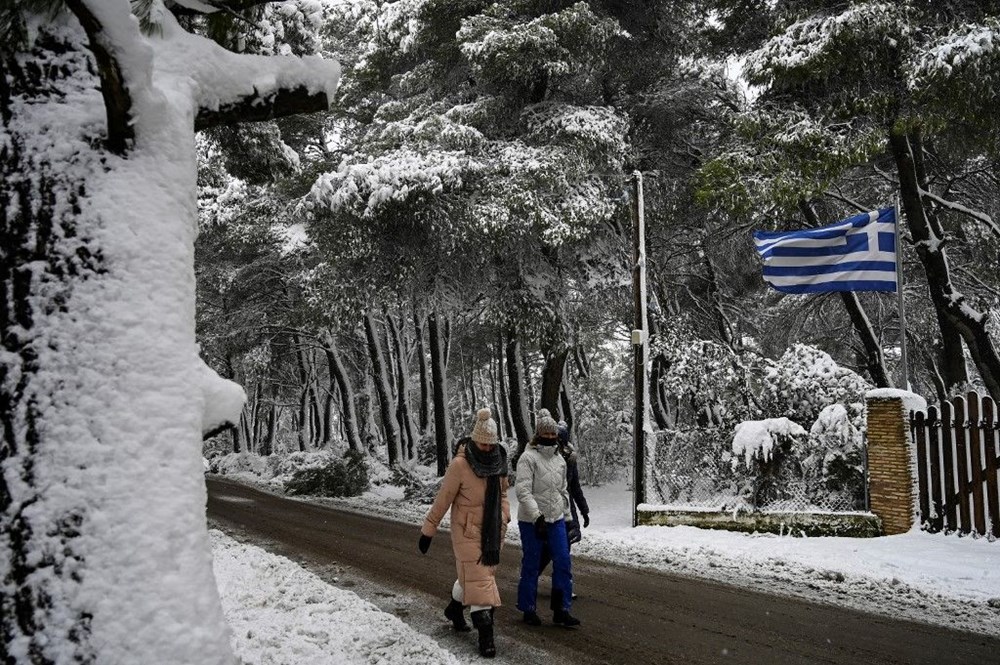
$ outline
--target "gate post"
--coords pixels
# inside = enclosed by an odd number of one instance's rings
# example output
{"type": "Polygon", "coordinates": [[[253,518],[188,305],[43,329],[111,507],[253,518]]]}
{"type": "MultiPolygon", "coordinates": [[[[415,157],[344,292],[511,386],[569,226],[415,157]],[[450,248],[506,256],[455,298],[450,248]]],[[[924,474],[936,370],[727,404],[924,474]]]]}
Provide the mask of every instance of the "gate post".
{"type": "Polygon", "coordinates": [[[884,535],[893,535],[908,532],[919,520],[917,466],[915,446],[910,435],[909,414],[911,410],[921,410],[926,408],[926,402],[919,396],[902,390],[886,389],[876,389],[866,393],[866,429],[870,510],[881,519],[884,535]]]}

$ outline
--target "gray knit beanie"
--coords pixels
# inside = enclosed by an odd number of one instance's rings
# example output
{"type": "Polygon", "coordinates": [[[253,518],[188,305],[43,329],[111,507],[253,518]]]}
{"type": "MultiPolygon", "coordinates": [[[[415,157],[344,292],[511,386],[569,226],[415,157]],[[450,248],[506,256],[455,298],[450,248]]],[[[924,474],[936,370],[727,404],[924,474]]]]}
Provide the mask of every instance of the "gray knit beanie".
{"type": "Polygon", "coordinates": [[[543,408],[538,411],[536,419],[536,427],[535,434],[539,437],[556,437],[558,434],[558,426],[556,422],[551,416],[549,411],[543,408]]]}

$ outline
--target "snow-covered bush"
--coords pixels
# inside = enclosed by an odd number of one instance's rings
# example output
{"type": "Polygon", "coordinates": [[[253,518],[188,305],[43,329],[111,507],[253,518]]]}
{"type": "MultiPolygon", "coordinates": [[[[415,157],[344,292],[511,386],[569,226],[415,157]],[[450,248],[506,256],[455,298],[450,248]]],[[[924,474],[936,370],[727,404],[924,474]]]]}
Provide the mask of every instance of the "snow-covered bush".
{"type": "Polygon", "coordinates": [[[323,468],[343,456],[330,450],[300,452],[298,451],[284,455],[271,455],[264,458],[265,470],[263,477],[267,479],[274,479],[283,483],[300,471],[307,469],[323,468]]]}
{"type": "Polygon", "coordinates": [[[840,501],[856,509],[863,508],[865,489],[864,460],[864,443],[861,431],[854,426],[845,407],[839,403],[825,407],[810,430],[802,465],[812,477],[819,479],[817,492],[825,492],[842,497],[840,501]]]}
{"type": "Polygon", "coordinates": [[[762,409],[770,417],[787,417],[803,426],[816,420],[823,409],[832,404],[844,404],[856,428],[860,427],[865,393],[872,388],[871,384],[855,372],[840,366],[826,353],[812,346],[797,343],[785,352],[781,358],[769,366],[762,379],[760,398],[762,409]]]}
{"type": "Polygon", "coordinates": [[[284,485],[286,494],[334,497],[357,496],[369,488],[367,468],[364,455],[350,450],[343,459],[333,459],[323,467],[309,467],[298,469],[284,485]]]}
{"type": "Polygon", "coordinates": [[[265,472],[266,466],[265,458],[255,454],[246,452],[232,453],[211,460],[213,472],[221,475],[246,474],[250,474],[258,476],[263,476],[265,472]]]}
{"type": "Polygon", "coordinates": [[[735,429],[732,444],[733,457],[730,464],[736,473],[741,465],[748,471],[740,485],[740,496],[756,509],[780,502],[799,500],[796,481],[802,476],[801,464],[794,454],[798,442],[807,437],[807,431],[789,419],[782,417],[740,423],[735,429]]]}

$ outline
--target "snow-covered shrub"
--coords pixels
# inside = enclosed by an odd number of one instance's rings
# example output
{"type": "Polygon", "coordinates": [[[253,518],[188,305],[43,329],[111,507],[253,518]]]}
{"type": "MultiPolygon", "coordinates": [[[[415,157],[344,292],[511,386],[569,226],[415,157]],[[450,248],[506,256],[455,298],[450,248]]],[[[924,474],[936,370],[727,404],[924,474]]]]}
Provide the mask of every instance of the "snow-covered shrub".
{"type": "Polygon", "coordinates": [[[798,443],[807,437],[807,432],[800,426],[785,417],[743,422],[735,428],[732,444],[733,457],[730,464],[736,473],[742,465],[748,472],[740,484],[740,496],[753,507],[759,508],[780,502],[802,500],[796,481],[802,477],[801,463],[793,453],[798,443]]]}
{"type": "Polygon", "coordinates": [[[391,469],[390,484],[404,488],[404,499],[421,503],[428,503],[432,502],[442,481],[429,467],[416,465],[398,465],[391,469]]]}
{"type": "Polygon", "coordinates": [[[283,483],[300,471],[306,469],[322,468],[342,457],[329,450],[303,452],[298,451],[284,455],[272,455],[265,458],[265,477],[269,479],[275,479],[283,483]]]}
{"type": "Polygon", "coordinates": [[[844,404],[856,428],[860,427],[863,410],[864,394],[873,387],[858,374],[837,364],[830,355],[812,346],[797,343],[785,352],[781,358],[766,370],[761,383],[760,400],[763,411],[770,417],[787,417],[802,425],[814,422],[825,407],[834,404],[844,404]]]}
{"type": "Polygon", "coordinates": [[[343,459],[334,459],[322,467],[312,467],[302,468],[295,472],[289,480],[285,482],[285,490],[287,494],[296,495],[325,496],[329,497],[358,496],[368,489],[369,483],[365,455],[350,450],[343,459]]]}
{"type": "Polygon", "coordinates": [[[827,502],[835,501],[855,509],[863,508],[865,492],[864,457],[864,446],[862,433],[853,424],[845,407],[835,403],[823,409],[810,431],[803,454],[803,467],[809,475],[817,479],[816,492],[828,492],[831,496],[827,502]]]}
{"type": "Polygon", "coordinates": [[[244,474],[251,474],[257,476],[263,476],[266,468],[265,458],[255,454],[246,452],[232,453],[212,459],[212,472],[223,475],[244,474]]]}
{"type": "Polygon", "coordinates": [[[667,394],[677,399],[677,422],[689,422],[702,426],[730,425],[758,415],[751,410],[753,402],[749,395],[752,377],[758,372],[764,358],[752,350],[734,351],[727,346],[710,340],[692,339],[693,332],[683,322],[663,321],[664,330],[652,339],[651,353],[666,358],[666,370],[660,378],[660,384],[667,394]]]}

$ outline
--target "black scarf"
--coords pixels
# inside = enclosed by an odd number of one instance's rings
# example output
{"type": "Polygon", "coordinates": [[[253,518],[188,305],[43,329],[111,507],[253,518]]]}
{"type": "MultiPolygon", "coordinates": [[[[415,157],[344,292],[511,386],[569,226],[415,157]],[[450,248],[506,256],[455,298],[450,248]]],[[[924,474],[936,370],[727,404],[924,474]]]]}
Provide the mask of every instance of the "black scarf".
{"type": "Polygon", "coordinates": [[[500,554],[500,536],[501,514],[500,478],[508,474],[506,452],[501,446],[495,445],[487,452],[481,451],[476,444],[471,442],[465,446],[465,454],[470,466],[477,477],[486,478],[487,481],[481,530],[481,556],[478,562],[486,566],[495,566],[499,564],[500,554]]]}

